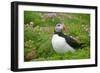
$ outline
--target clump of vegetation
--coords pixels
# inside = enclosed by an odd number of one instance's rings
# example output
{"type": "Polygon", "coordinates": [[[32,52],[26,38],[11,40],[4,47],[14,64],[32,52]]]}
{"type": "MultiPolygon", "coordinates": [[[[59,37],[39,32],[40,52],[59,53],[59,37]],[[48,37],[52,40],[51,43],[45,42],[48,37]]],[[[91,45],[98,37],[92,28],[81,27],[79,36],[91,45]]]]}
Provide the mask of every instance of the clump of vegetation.
{"type": "Polygon", "coordinates": [[[53,13],[41,12],[25,11],[24,12],[24,61],[40,61],[47,60],[45,61],[50,60],[60,60],[69,59],[67,60],[76,59],[85,59],[90,58],[90,28],[89,30],[90,26],[90,15],[88,14],[71,13],[53,13]],[[59,22],[63,22],[67,28],[68,26],[69,28],[68,32],[65,32],[66,35],[69,35],[74,37],[78,39],[80,42],[85,43],[86,48],[85,46],[83,49],[79,49],[74,53],[68,52],[64,54],[60,55],[62,54],[57,54],[53,49],[51,42],[52,37],[54,30],[55,25],[59,22]]]}

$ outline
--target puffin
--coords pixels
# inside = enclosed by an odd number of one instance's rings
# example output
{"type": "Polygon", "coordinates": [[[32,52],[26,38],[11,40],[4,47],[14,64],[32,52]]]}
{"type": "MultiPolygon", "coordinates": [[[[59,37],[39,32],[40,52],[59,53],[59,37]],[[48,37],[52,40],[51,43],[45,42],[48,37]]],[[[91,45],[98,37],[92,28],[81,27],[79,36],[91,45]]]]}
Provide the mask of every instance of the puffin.
{"type": "Polygon", "coordinates": [[[52,37],[52,46],[56,53],[61,54],[63,54],[70,51],[71,52],[73,53],[74,52],[79,48],[82,48],[83,43],[79,43],[77,40],[70,36],[64,34],[63,32],[64,28],[65,30],[64,23],[60,23],[56,24],[56,25],[54,29],[54,33],[52,37]]]}

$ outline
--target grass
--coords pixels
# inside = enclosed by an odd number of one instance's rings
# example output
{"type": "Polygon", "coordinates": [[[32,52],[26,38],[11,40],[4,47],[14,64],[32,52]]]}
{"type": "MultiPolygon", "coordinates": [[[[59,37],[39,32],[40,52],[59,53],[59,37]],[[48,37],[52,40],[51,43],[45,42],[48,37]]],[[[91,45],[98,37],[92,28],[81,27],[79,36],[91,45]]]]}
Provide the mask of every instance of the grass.
{"type": "Polygon", "coordinates": [[[71,13],[53,13],[41,12],[25,11],[24,12],[24,61],[42,61],[47,60],[45,61],[50,60],[63,60],[68,59],[66,60],[79,59],[85,59],[90,58],[90,29],[89,30],[90,26],[90,15],[88,14],[71,13]],[[80,42],[85,43],[85,47],[81,49],[76,50],[75,53],[68,52],[62,55],[56,53],[53,49],[51,42],[52,37],[54,30],[55,25],[60,22],[63,22],[64,23],[67,28],[68,26],[68,32],[64,32],[64,34],[75,37],[76,38],[80,41],[80,42]]]}

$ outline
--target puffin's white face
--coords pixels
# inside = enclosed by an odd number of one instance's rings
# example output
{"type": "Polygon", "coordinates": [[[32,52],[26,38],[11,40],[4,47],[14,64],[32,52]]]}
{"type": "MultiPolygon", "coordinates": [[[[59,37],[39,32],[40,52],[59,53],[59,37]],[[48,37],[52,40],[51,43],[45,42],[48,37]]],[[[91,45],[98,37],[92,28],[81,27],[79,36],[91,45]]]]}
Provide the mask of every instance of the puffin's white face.
{"type": "Polygon", "coordinates": [[[64,24],[60,23],[58,23],[55,28],[55,31],[58,32],[62,32],[62,31],[64,28],[64,24]]]}

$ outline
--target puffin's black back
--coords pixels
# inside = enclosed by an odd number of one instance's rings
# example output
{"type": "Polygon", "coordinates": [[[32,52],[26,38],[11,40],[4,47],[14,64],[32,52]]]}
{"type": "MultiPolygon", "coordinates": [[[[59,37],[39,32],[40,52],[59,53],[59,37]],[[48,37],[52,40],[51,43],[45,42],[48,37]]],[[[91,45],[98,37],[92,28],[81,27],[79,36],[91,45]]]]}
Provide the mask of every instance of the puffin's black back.
{"type": "Polygon", "coordinates": [[[82,48],[83,43],[82,45],[82,43],[78,43],[76,40],[71,37],[67,35],[64,35],[63,32],[54,32],[54,34],[57,34],[61,37],[65,38],[66,42],[67,43],[72,47],[76,49],[81,48],[82,48]]]}
{"type": "Polygon", "coordinates": [[[82,47],[82,44],[77,42],[77,41],[69,36],[65,36],[65,39],[68,44],[74,48],[76,48],[77,49],[82,47]]]}

